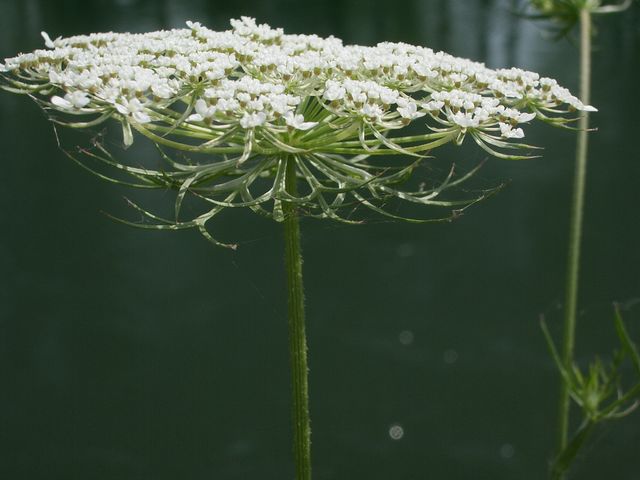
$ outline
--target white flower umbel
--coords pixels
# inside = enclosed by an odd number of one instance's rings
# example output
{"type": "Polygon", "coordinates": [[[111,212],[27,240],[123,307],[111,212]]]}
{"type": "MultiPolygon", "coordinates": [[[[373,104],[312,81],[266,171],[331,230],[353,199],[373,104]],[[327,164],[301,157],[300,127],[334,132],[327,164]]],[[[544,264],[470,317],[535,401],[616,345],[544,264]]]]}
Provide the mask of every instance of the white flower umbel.
{"type": "Polygon", "coordinates": [[[466,203],[439,198],[447,188],[464,180],[447,178],[443,184],[413,192],[400,190],[399,184],[413,173],[417,163],[445,143],[461,144],[469,136],[490,155],[508,159],[530,158],[509,150],[533,148],[512,141],[524,137],[523,125],[536,119],[562,126],[573,120],[567,117],[575,110],[595,111],[552,80],[520,69],[492,70],[478,63],[419,46],[386,42],[373,46],[344,45],[338,38],[288,34],[246,17],[231,21],[232,29],[219,32],[189,21],[186,28],[140,34],[103,33],[53,39],[43,31],[46,48],[7,59],[0,66],[0,85],[7,91],[29,94],[50,112],[56,123],[82,129],[115,120],[121,124],[125,146],[132,144],[136,132],[158,145],[169,167],[154,171],[119,162],[100,144],[84,153],[133,176],[140,186],[177,189],[176,219],[163,221],[145,211],[147,215],[161,222],[158,228],[197,227],[210,238],[203,225],[223,208],[244,206],[282,221],[282,202],[295,203],[309,215],[351,222],[339,214],[358,205],[392,216],[384,207],[393,198],[419,204],[456,208],[466,203]],[[192,221],[177,219],[182,200],[188,191],[209,204],[211,209],[192,221]],[[306,194],[294,197],[284,192],[287,159],[294,158],[297,178],[306,185],[306,194]],[[206,162],[176,161],[170,151],[207,155],[206,162]],[[400,158],[388,159],[390,154],[412,159],[408,164],[400,158]],[[413,124],[411,136],[399,131],[413,124]]]}

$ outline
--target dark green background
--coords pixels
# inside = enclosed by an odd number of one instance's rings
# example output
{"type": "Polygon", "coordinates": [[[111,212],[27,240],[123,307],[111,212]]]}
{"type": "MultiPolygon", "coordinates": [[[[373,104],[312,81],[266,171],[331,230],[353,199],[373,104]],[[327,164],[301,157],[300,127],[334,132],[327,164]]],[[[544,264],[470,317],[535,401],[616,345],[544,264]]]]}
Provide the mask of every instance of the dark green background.
{"type": "MultiPolygon", "coordinates": [[[[110,221],[100,211],[136,218],[121,199],[132,192],[102,182],[74,165],[57,149],[51,126],[28,98],[1,93],[0,102],[0,477],[12,480],[291,479],[286,303],[280,226],[239,210],[222,216],[212,227],[219,238],[241,242],[237,253],[212,247],[194,232],[162,233],[132,229],[110,221]]],[[[575,134],[542,125],[527,128],[528,141],[545,147],[544,158],[525,162],[489,161],[479,178],[492,185],[510,179],[508,187],[452,224],[420,226],[371,220],[359,228],[309,220],[303,222],[308,311],[315,479],[543,480],[553,444],[558,379],[538,327],[538,314],[545,314],[557,333],[561,314],[575,134]],[[405,437],[394,442],[387,433],[392,424],[403,425],[405,437]],[[401,331],[412,331],[414,341],[406,346],[398,340],[401,331]]],[[[139,32],[182,25],[189,18],[223,30],[231,16],[250,15],[291,32],[333,34],[350,43],[408,41],[487,63],[490,67],[518,66],[550,75],[576,92],[577,49],[568,40],[555,43],[544,36],[543,27],[511,16],[508,0],[342,1],[306,2],[286,1],[0,0],[0,58],[42,47],[41,29],[53,37],[107,30],[139,32]]],[[[623,301],[634,338],[640,338],[640,307],[632,307],[640,296],[639,147],[640,7],[599,21],[594,58],[593,122],[599,129],[591,138],[580,309],[578,358],[585,363],[594,352],[608,353],[614,344],[611,301],[623,301]]],[[[640,479],[640,413],[600,430],[575,468],[575,479],[640,479]]],[[[442,149],[442,161],[477,162],[484,157],[477,149],[442,149]]],[[[162,192],[144,198],[149,209],[162,208],[171,196],[162,192]]]]}

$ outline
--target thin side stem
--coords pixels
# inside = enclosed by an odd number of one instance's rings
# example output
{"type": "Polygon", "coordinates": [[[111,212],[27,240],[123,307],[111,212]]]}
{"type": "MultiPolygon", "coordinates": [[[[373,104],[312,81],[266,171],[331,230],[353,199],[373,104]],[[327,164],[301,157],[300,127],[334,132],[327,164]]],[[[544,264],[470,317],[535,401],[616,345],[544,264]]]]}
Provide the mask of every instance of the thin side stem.
{"type": "MultiPolygon", "coordinates": [[[[293,406],[292,410],[293,428],[293,451],[295,459],[296,480],[311,480],[311,434],[309,408],[307,350],[305,327],[305,315],[299,218],[296,206],[289,202],[283,202],[285,243],[285,262],[287,273],[288,286],[289,342],[293,406]]],[[[286,191],[293,196],[297,196],[296,173],[296,159],[290,155],[287,159],[286,172],[286,191]]]]}
{"type": "MultiPolygon", "coordinates": [[[[580,257],[585,185],[586,180],[589,118],[587,112],[582,112],[579,122],[579,129],[577,143],[570,231],[566,284],[562,359],[565,369],[569,370],[573,361],[574,353],[580,257]]],[[[580,15],[580,90],[581,100],[586,104],[590,104],[591,48],[591,12],[586,8],[582,8],[580,15]]],[[[559,451],[564,450],[568,443],[570,419],[570,407],[569,386],[564,379],[561,379],[560,397],[559,401],[558,446],[559,451]]]]}

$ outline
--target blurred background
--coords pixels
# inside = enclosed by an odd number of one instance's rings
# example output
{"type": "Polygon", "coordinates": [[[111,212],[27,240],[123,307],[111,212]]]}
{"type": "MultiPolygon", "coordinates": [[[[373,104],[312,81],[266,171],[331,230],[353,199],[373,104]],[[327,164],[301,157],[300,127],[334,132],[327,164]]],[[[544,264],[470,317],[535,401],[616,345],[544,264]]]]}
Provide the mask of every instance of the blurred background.
{"type": "MultiPolygon", "coordinates": [[[[162,233],[132,229],[110,221],[102,212],[136,218],[121,197],[136,194],[99,180],[72,163],[57,147],[51,125],[30,99],[1,92],[0,276],[0,476],[9,479],[174,479],[293,479],[290,433],[288,354],[281,226],[240,210],[221,216],[212,226],[219,239],[240,242],[237,252],[212,247],[195,232],[162,233]]],[[[454,223],[417,226],[371,219],[361,227],[310,220],[303,221],[311,374],[310,379],[315,479],[538,480],[544,478],[554,445],[558,380],[537,322],[542,313],[557,334],[561,318],[575,134],[538,124],[527,129],[527,142],[544,146],[543,158],[524,162],[490,160],[478,175],[487,184],[509,183],[501,193],[471,209],[454,223]]],[[[42,47],[41,29],[55,37],[109,30],[138,32],[183,26],[188,19],[226,30],[229,18],[248,15],[292,33],[336,35],[347,43],[408,42],[484,62],[491,68],[518,66],[555,78],[577,94],[577,47],[571,40],[551,41],[543,25],[513,16],[511,0],[334,1],[96,0],[0,0],[0,59],[42,47]]],[[[597,20],[592,103],[601,110],[593,116],[586,210],[577,355],[583,363],[616,347],[611,304],[619,300],[633,336],[640,340],[640,259],[638,120],[640,61],[640,7],[597,20]]],[[[599,430],[575,468],[574,478],[598,480],[614,472],[617,480],[639,478],[640,412],[599,430]]],[[[441,165],[462,160],[473,163],[485,158],[478,148],[440,150],[441,165]]],[[[143,198],[151,211],[171,201],[165,191],[143,198]]]]}

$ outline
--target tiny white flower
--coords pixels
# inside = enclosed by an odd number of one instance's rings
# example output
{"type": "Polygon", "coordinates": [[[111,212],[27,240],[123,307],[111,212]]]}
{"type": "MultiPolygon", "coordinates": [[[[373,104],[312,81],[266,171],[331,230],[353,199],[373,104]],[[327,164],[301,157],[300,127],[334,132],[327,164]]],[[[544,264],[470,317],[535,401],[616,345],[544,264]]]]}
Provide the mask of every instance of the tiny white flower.
{"type": "Polygon", "coordinates": [[[304,116],[300,114],[295,114],[291,110],[284,115],[285,122],[288,126],[298,130],[308,130],[316,126],[318,122],[304,122],[304,116]]]}
{"type": "Polygon", "coordinates": [[[272,111],[279,115],[285,115],[293,109],[293,107],[290,103],[288,97],[285,95],[275,95],[270,97],[269,105],[272,111]]]}
{"type": "Polygon", "coordinates": [[[507,138],[524,138],[524,131],[520,128],[513,128],[512,125],[504,123],[499,123],[500,128],[502,137],[507,138]]]}
{"type": "Polygon", "coordinates": [[[100,89],[96,94],[97,97],[111,104],[115,104],[117,100],[121,95],[120,88],[110,86],[100,89]]]}
{"type": "Polygon", "coordinates": [[[432,100],[423,105],[425,109],[426,109],[432,112],[438,111],[442,109],[445,103],[441,100],[432,100]]]}
{"type": "Polygon", "coordinates": [[[49,35],[44,31],[43,32],[42,30],[41,35],[45,41],[45,46],[52,49],[55,48],[55,44],[54,43],[51,39],[49,35]]]}
{"type": "Polygon", "coordinates": [[[258,112],[254,113],[245,113],[243,117],[240,119],[240,123],[241,127],[246,129],[253,128],[264,125],[266,123],[267,115],[263,112],[258,112]]]}
{"type": "Polygon", "coordinates": [[[175,94],[174,90],[167,84],[158,82],[151,85],[151,89],[153,93],[156,97],[164,99],[169,99],[175,94]]]}
{"type": "Polygon", "coordinates": [[[193,121],[197,122],[207,120],[213,118],[217,112],[217,108],[214,106],[209,106],[204,99],[198,99],[195,104],[195,109],[196,113],[189,116],[187,121],[193,121]]]}
{"type": "Polygon", "coordinates": [[[329,80],[326,84],[326,89],[322,97],[329,101],[334,101],[343,99],[346,93],[346,89],[338,83],[329,80]]]}
{"type": "Polygon", "coordinates": [[[197,30],[202,28],[202,27],[201,23],[197,22],[189,21],[187,21],[185,22],[188,27],[194,30],[197,30]]]}
{"type": "Polygon", "coordinates": [[[58,96],[53,96],[50,101],[55,106],[62,109],[66,109],[69,110],[74,108],[73,104],[70,101],[58,96]]]}
{"type": "Polygon", "coordinates": [[[351,93],[352,101],[355,103],[363,104],[363,103],[367,102],[368,98],[367,94],[363,92],[359,91],[353,91],[355,92],[351,93]]]}
{"type": "Polygon", "coordinates": [[[380,121],[384,113],[382,109],[379,105],[375,104],[370,104],[366,103],[359,111],[360,114],[372,120],[376,121],[380,121]]]}
{"type": "Polygon", "coordinates": [[[531,113],[521,112],[517,119],[518,123],[525,123],[535,119],[536,115],[535,113],[531,113]]]}
{"type": "Polygon", "coordinates": [[[263,100],[260,98],[258,99],[249,101],[246,106],[247,110],[256,111],[260,111],[264,110],[264,104],[263,100]]]}
{"type": "Polygon", "coordinates": [[[252,98],[251,95],[245,92],[241,92],[237,94],[236,97],[239,102],[243,102],[245,103],[249,102],[252,98]]]}
{"type": "Polygon", "coordinates": [[[57,96],[53,96],[51,99],[51,103],[59,108],[66,110],[70,110],[83,108],[90,103],[90,100],[86,93],[79,91],[69,93],[65,94],[64,98],[57,96]]]}
{"type": "Polygon", "coordinates": [[[501,116],[511,120],[515,123],[524,123],[528,122],[532,120],[536,117],[535,113],[520,112],[519,110],[512,108],[506,108],[502,105],[498,105],[495,109],[495,113],[501,115],[501,116]]]}
{"type": "Polygon", "coordinates": [[[389,89],[385,89],[380,92],[380,99],[383,103],[388,104],[392,104],[397,102],[399,95],[397,91],[389,89]]]}
{"type": "Polygon", "coordinates": [[[472,114],[468,113],[458,112],[450,117],[453,123],[463,128],[474,128],[479,126],[479,119],[475,118],[472,114]]]}
{"type": "Polygon", "coordinates": [[[415,73],[421,77],[432,78],[437,77],[438,73],[430,68],[428,65],[424,65],[419,63],[412,65],[412,67],[415,73]]]}
{"type": "Polygon", "coordinates": [[[417,106],[414,102],[410,102],[405,106],[401,106],[396,109],[403,119],[413,120],[422,117],[426,114],[425,113],[417,110],[417,106]]]}
{"type": "Polygon", "coordinates": [[[216,106],[219,111],[222,111],[230,113],[236,111],[241,107],[238,101],[234,99],[228,99],[220,98],[216,106]]]}
{"type": "Polygon", "coordinates": [[[147,123],[151,122],[151,117],[144,111],[144,106],[137,98],[129,99],[120,99],[120,102],[115,104],[116,110],[123,115],[129,116],[133,118],[137,123],[147,123]]]}

